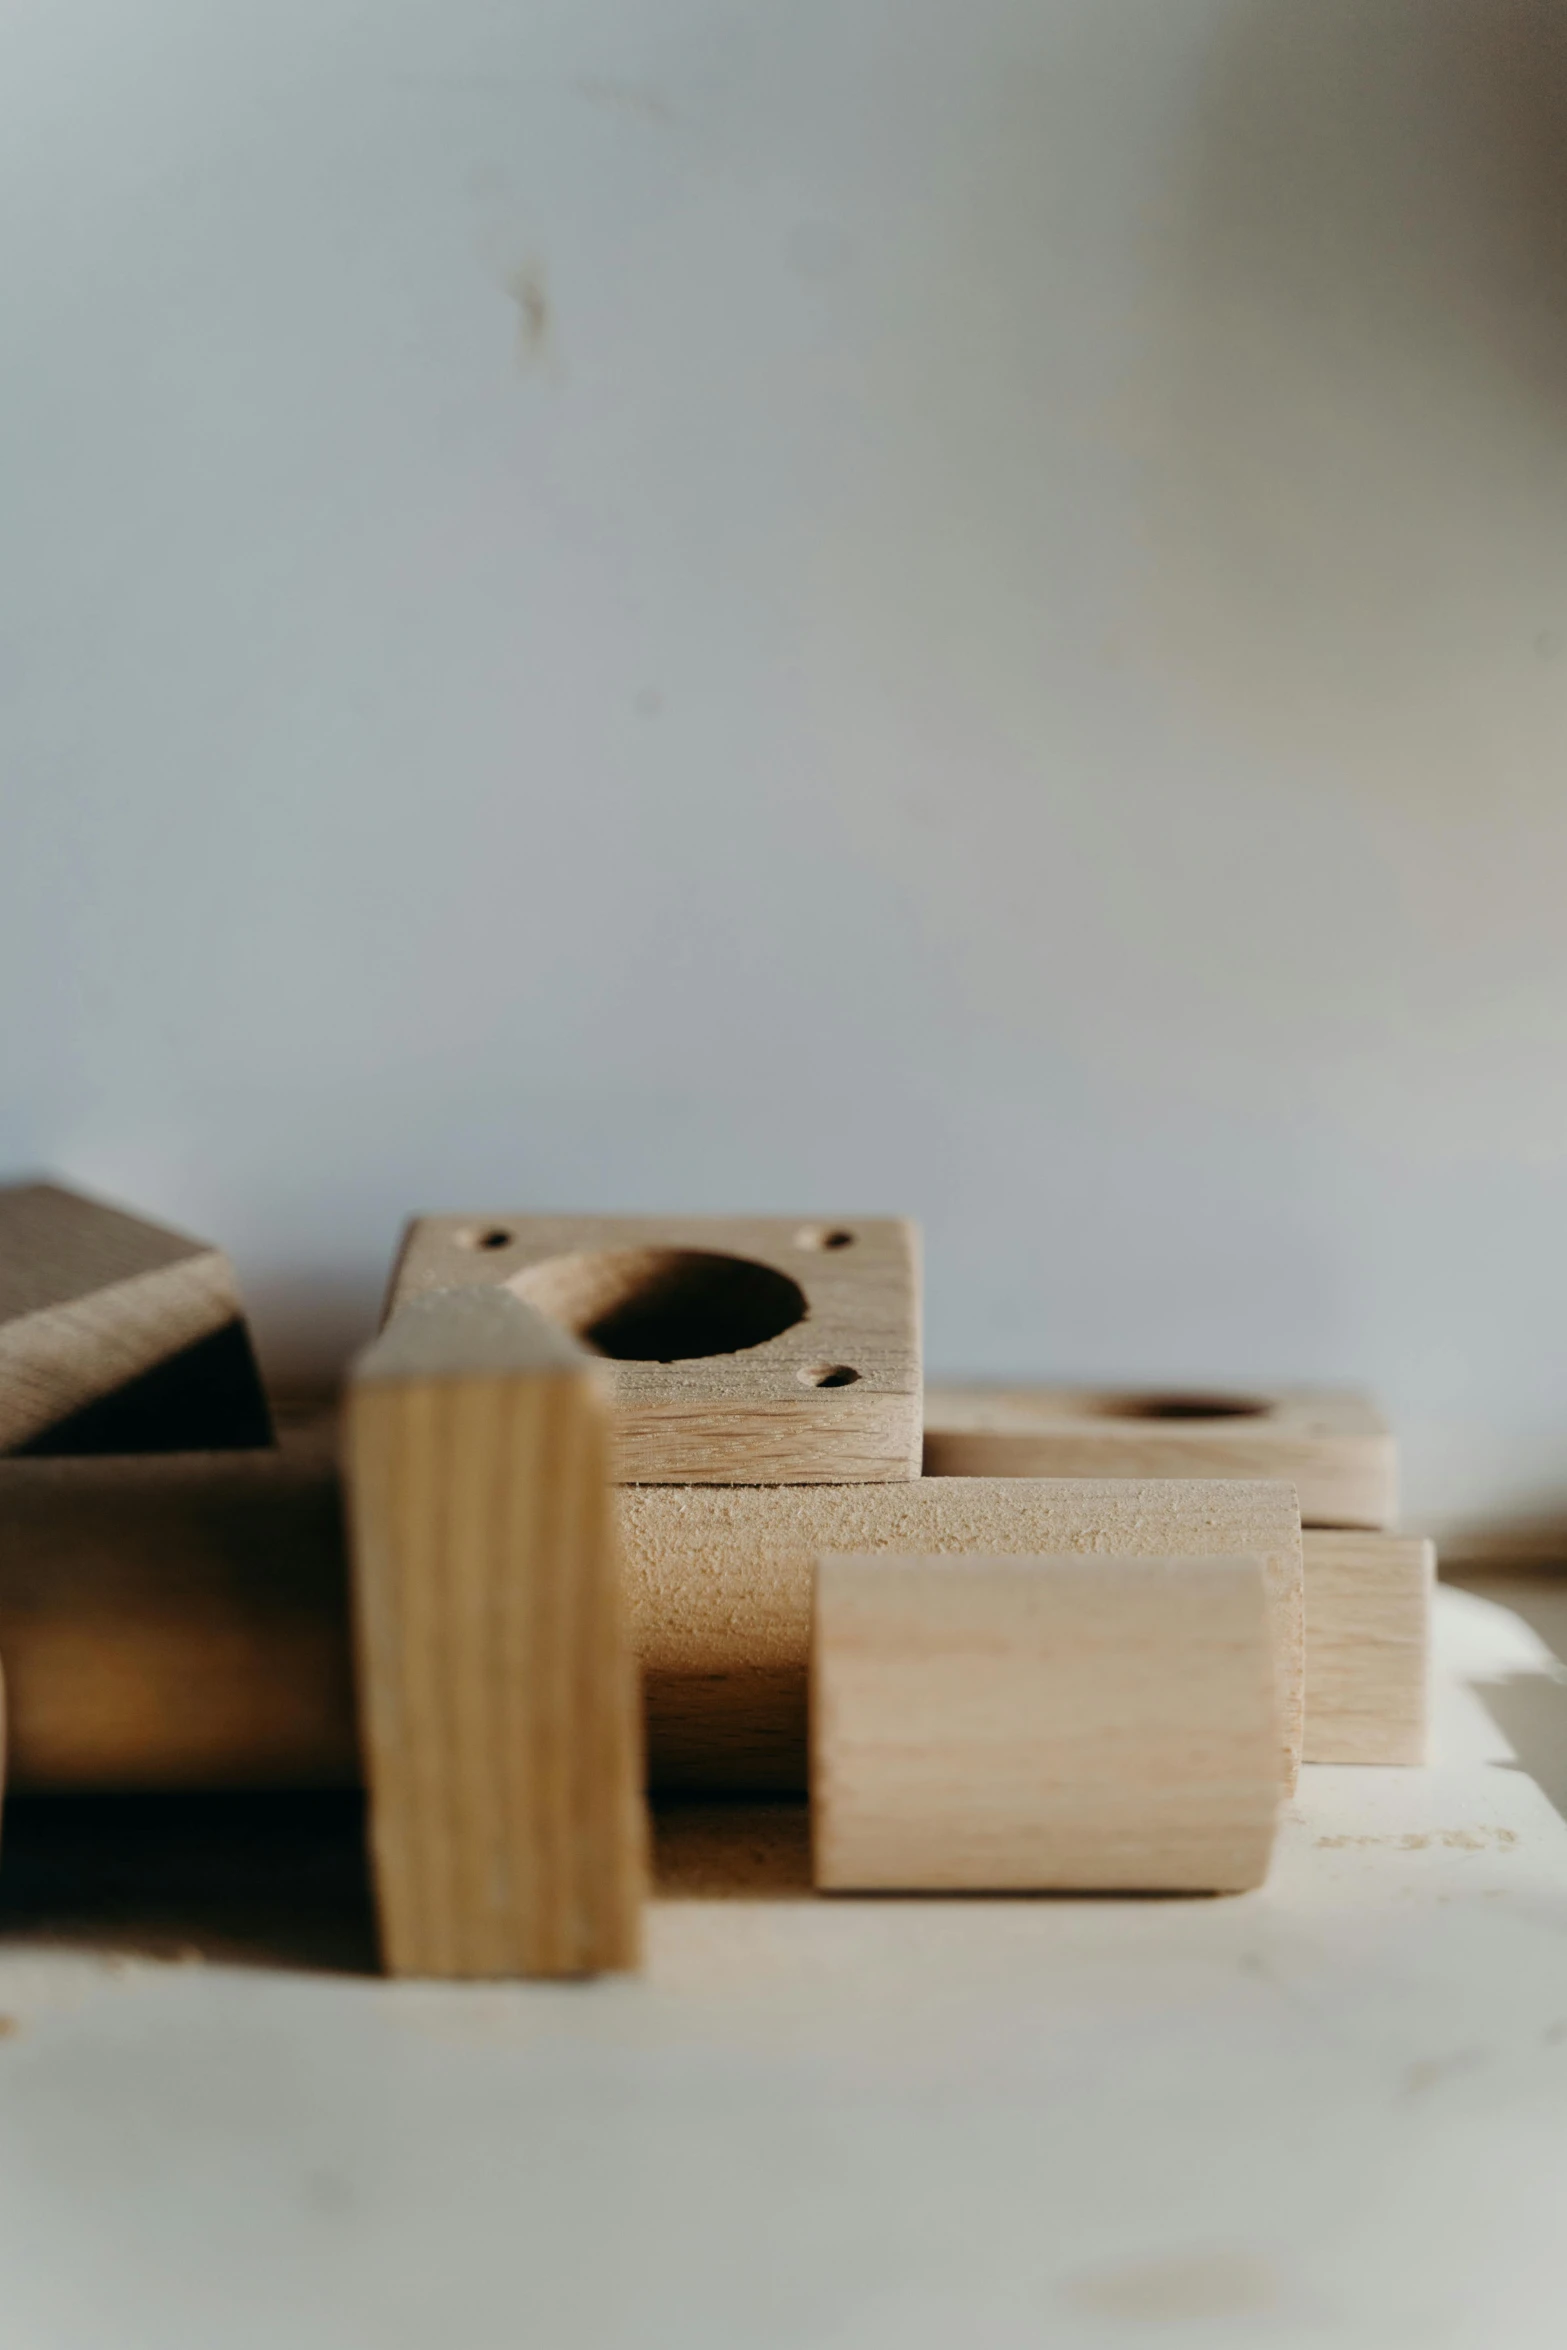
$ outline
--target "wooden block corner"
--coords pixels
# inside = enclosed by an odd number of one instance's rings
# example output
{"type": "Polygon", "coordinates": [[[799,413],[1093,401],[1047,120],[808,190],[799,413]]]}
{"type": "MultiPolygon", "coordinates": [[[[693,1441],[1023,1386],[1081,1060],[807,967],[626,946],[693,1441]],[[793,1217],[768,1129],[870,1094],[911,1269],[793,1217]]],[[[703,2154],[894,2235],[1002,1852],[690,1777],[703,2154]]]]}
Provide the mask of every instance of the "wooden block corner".
{"type": "Polygon", "coordinates": [[[203,1451],[267,1446],[273,1441],[273,1428],[232,1265],[222,1250],[47,1181],[0,1186],[0,1451],[67,1455],[203,1451]]]}
{"type": "Polygon", "coordinates": [[[634,1674],[625,1640],[609,1477],[609,1413],[602,1368],[543,1317],[502,1289],[423,1294],[402,1308],[353,1369],[347,1419],[356,1630],[372,1844],[384,1953],[392,1973],[452,1977],[572,1976],[636,1965],[647,1856],[634,1674]]]}

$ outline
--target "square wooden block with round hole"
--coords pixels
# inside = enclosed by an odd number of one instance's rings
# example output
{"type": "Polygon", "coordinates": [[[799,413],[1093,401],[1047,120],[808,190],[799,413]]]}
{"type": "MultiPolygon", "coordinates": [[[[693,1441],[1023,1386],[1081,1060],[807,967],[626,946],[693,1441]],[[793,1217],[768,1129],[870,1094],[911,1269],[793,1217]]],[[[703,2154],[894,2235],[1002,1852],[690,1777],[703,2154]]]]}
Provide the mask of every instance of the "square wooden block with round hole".
{"type": "Polygon", "coordinates": [[[393,1279],[388,1313],[416,1294],[483,1283],[501,1283],[613,1365],[615,1472],[621,1483],[786,1484],[886,1482],[920,1476],[923,1402],[918,1232],[904,1219],[497,1214],[423,1216],[409,1225],[393,1279]]]}
{"type": "Polygon", "coordinates": [[[1213,1391],[955,1386],[932,1386],[925,1397],[925,1474],[969,1476],[1279,1479],[1296,1485],[1304,1526],[1381,1529],[1396,1515],[1396,1446],[1388,1425],[1373,1403],[1355,1392],[1294,1390],[1218,1392],[1213,1391]]]}

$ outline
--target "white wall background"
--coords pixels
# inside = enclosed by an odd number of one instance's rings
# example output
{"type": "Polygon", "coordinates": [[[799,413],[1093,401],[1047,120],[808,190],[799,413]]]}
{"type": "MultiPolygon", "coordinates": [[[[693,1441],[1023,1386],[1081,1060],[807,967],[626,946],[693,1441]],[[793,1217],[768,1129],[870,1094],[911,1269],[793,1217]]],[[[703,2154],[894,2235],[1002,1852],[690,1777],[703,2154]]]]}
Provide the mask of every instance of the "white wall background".
{"type": "Polygon", "coordinates": [[[915,1210],[928,1225],[930,1359],[953,1371],[1369,1381],[1403,1425],[1413,1520],[1567,1515],[1567,772],[1567,13],[1553,0],[208,0],[10,0],[0,31],[0,1164],[52,1167],[229,1242],[279,1364],[343,1349],[368,1323],[404,1212],[474,1204],[915,1210]]]}

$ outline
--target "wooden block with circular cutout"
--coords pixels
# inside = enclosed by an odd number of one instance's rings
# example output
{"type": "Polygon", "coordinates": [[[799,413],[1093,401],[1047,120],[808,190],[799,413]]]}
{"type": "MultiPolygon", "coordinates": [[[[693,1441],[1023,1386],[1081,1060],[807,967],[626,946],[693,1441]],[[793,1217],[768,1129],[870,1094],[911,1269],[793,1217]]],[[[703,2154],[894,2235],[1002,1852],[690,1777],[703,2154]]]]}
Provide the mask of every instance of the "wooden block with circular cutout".
{"type": "Polygon", "coordinates": [[[391,1308],[433,1288],[503,1286],[607,1361],[613,1396],[616,1477],[626,1483],[796,1484],[907,1481],[921,1474],[922,1397],[918,1240],[915,1226],[902,1220],[499,1215],[421,1217],[409,1227],[393,1281],[391,1308]]]}
{"type": "Polygon", "coordinates": [[[1370,1400],[1353,1393],[1297,1391],[1246,1393],[936,1385],[926,1392],[924,1466],[926,1475],[1003,1476],[1278,1478],[1297,1486],[1303,1525],[1383,1529],[1396,1514],[1396,1446],[1386,1422],[1370,1400]]]}
{"type": "Polygon", "coordinates": [[[382,1950],[391,1973],[439,1977],[573,1976],[629,1967],[638,1957],[646,1853],[634,1674],[625,1641],[609,1472],[609,1413],[603,1369],[544,1318],[503,1289],[473,1288],[412,1298],[355,1366],[348,1403],[348,1466],[360,1696],[382,1950]]]}
{"type": "Polygon", "coordinates": [[[1267,1873],[1282,1792],[1274,1651],[1264,1563],[1258,1556],[880,1556],[825,1556],[816,1567],[811,1659],[811,1790],[815,1882],[824,1890],[907,1892],[1235,1892],[1258,1886],[1267,1873]]]}
{"type": "Polygon", "coordinates": [[[0,1451],[80,1455],[260,1447],[272,1443],[273,1430],[230,1261],[214,1247],[54,1184],[35,1182],[0,1188],[0,1451]]]}
{"type": "Polygon", "coordinates": [[[1311,1762],[1374,1765],[1418,1765],[1427,1761],[1434,1545],[1424,1538],[1384,1533],[1314,1529],[1303,1535],[1307,1627],[1304,1759],[1311,1762]]]}
{"type": "Polygon", "coordinates": [[[974,1479],[952,1477],[858,1486],[626,1488],[619,1496],[619,1520],[632,1640],[643,1671],[650,1771],[654,1786],[793,1791],[805,1786],[812,1574],[819,1554],[1170,1556],[1256,1554],[1264,1559],[1280,1697],[1280,1777],[1293,1788],[1301,1752],[1304,1675],[1301,1537],[1295,1494],[1285,1483],[1255,1481],[974,1479]]]}

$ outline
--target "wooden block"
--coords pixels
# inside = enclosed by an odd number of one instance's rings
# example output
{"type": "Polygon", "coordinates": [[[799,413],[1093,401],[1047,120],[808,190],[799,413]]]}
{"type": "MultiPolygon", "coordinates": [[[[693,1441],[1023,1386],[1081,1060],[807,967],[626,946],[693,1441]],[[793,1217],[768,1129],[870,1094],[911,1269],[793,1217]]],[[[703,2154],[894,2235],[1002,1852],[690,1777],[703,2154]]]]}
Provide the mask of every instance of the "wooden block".
{"type": "Polygon", "coordinates": [[[1257,1478],[1282,1479],[1297,1486],[1303,1525],[1383,1527],[1396,1515],[1396,1446],[1385,1421],[1369,1400],[1356,1394],[1298,1391],[1229,1394],[1064,1388],[992,1388],[943,1385],[926,1392],[924,1466],[926,1475],[1257,1478]]]}
{"type": "Polygon", "coordinates": [[[620,1494],[620,1527],[633,1642],[643,1669],[651,1773],[655,1785],[784,1791],[804,1786],[812,1573],[820,1554],[1202,1556],[1256,1553],[1264,1558],[1279,1677],[1284,1783],[1293,1786],[1301,1748],[1304,1668],[1301,1548],[1296,1496],[1286,1484],[1246,1481],[996,1480],[941,1478],[887,1486],[627,1488],[620,1494]]]}
{"type": "MultiPolygon", "coordinates": [[[[12,1783],[34,1788],[338,1784],[357,1776],[346,1591],[331,1415],[282,1422],[278,1451],[73,1461],[0,1458],[0,1650],[12,1688],[12,1783]]],[[[625,1490],[619,1497],[626,1593],[635,1644],[645,1662],[653,1778],[664,1787],[796,1792],[805,1786],[810,1564],[818,1549],[1028,1551],[1262,1551],[1270,1556],[1287,1655],[1300,1584],[1289,1492],[1245,1483],[1153,1485],[1147,1510],[1136,1486],[949,1479],[875,1488],[625,1490]]]]}
{"type": "Polygon", "coordinates": [[[260,1446],[272,1442],[271,1425],[230,1261],[217,1249],[46,1182],[0,1188],[0,1450],[83,1454],[260,1446]]]}
{"type": "Polygon", "coordinates": [[[644,1863],[633,1675],[625,1646],[609,1481],[609,1410],[602,1371],[573,1342],[503,1288],[416,1296],[355,1365],[348,1404],[348,1453],[358,1651],[373,1855],[384,1956],[393,1974],[500,1977],[577,1975],[636,1964],[644,1863]]]}
{"type": "Polygon", "coordinates": [[[920,1474],[922,1387],[917,1232],[908,1221],[850,1218],[835,1224],[778,1218],[498,1215],[423,1217],[409,1227],[393,1283],[392,1308],[429,1289],[501,1283],[612,1363],[617,1478],[630,1483],[782,1483],[904,1480],[920,1474]]]}
{"type": "Polygon", "coordinates": [[[1417,1765],[1427,1760],[1434,1545],[1423,1538],[1386,1534],[1314,1530],[1303,1537],[1307,1628],[1305,1760],[1323,1763],[1417,1765]]]}
{"type": "Polygon", "coordinates": [[[316,1409],[297,1422],[282,1413],[278,1448],[209,1453],[0,1460],[0,1651],[10,1685],[10,1782],[20,1789],[151,1789],[351,1784],[359,1778],[335,1413],[316,1409]]]}
{"type": "Polygon", "coordinates": [[[904,1557],[824,1557],[816,1571],[811,1670],[812,1834],[817,1885],[842,1891],[1237,1891],[1260,1885],[1268,1869],[1282,1790],[1274,1652],[1264,1562],[1259,1556],[904,1557]]]}

